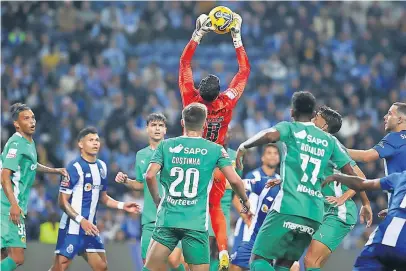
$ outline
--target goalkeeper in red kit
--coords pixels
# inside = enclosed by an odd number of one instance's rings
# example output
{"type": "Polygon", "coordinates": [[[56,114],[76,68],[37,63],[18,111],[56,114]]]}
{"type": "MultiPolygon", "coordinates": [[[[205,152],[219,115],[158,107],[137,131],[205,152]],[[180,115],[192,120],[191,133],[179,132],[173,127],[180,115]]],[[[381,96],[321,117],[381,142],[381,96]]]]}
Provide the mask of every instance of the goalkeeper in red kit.
{"type": "MultiPolygon", "coordinates": [[[[194,102],[198,102],[207,106],[208,111],[207,124],[204,131],[203,137],[218,144],[223,145],[225,140],[228,127],[232,117],[233,110],[242,94],[247,83],[250,72],[250,67],[247,55],[243,46],[240,33],[242,20],[238,14],[234,13],[234,18],[236,22],[235,26],[231,29],[231,33],[237,57],[239,69],[229,85],[228,89],[220,93],[220,81],[218,77],[214,75],[209,75],[201,80],[197,90],[194,86],[191,64],[193,55],[203,36],[213,29],[209,17],[204,14],[200,15],[196,22],[196,28],[191,39],[185,48],[180,59],[179,78],[179,84],[183,106],[184,107],[194,102]]],[[[226,220],[221,208],[221,199],[224,195],[226,184],[226,180],[223,174],[217,168],[214,174],[214,182],[209,197],[209,208],[213,231],[216,237],[219,254],[219,270],[228,270],[229,262],[229,257],[227,249],[227,231],[226,220]]]]}

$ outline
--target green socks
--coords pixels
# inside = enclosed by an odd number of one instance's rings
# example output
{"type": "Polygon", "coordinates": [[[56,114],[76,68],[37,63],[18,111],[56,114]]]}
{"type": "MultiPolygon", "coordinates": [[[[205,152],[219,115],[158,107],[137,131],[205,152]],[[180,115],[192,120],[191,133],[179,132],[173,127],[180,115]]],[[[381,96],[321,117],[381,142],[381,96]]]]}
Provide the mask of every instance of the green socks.
{"type": "Polygon", "coordinates": [[[171,271],[186,271],[185,268],[182,263],[176,268],[171,268],[171,271]]]}
{"type": "Polygon", "coordinates": [[[144,266],[142,269],[142,271],[149,271],[149,269],[144,266]]]}
{"type": "Polygon", "coordinates": [[[306,268],[306,271],[321,271],[321,269],[319,268],[306,268]]]}
{"type": "Polygon", "coordinates": [[[266,260],[262,259],[256,259],[258,260],[254,260],[250,265],[251,271],[275,271],[275,270],[266,260]]]}
{"type": "Polygon", "coordinates": [[[219,261],[219,259],[217,258],[211,258],[210,261],[210,266],[209,270],[212,271],[218,271],[219,261]]]}
{"type": "Polygon", "coordinates": [[[291,269],[286,267],[281,266],[275,266],[275,271],[288,271],[291,269]]]}
{"type": "Polygon", "coordinates": [[[17,265],[12,258],[8,257],[6,258],[5,259],[1,261],[1,267],[0,269],[3,271],[12,271],[16,269],[17,267],[17,265]]]}

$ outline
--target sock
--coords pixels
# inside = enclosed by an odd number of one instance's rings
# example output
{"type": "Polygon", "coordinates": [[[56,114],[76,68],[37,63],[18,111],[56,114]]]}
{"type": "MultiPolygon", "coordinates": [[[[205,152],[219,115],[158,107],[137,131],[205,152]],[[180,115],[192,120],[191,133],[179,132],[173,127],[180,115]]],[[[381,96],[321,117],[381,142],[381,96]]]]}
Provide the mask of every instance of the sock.
{"type": "Polygon", "coordinates": [[[229,258],[228,251],[226,250],[222,250],[224,251],[220,251],[219,254],[219,261],[221,259],[223,255],[227,255],[228,259],[229,258]]]}
{"type": "Polygon", "coordinates": [[[275,270],[266,260],[262,259],[255,259],[250,265],[250,270],[253,271],[275,271],[275,270]]]}
{"type": "Polygon", "coordinates": [[[212,271],[216,271],[218,270],[219,260],[220,259],[215,258],[211,258],[210,261],[210,266],[209,270],[212,271]]]}
{"type": "Polygon", "coordinates": [[[321,271],[321,269],[319,268],[306,268],[306,271],[321,271]]]}
{"type": "Polygon", "coordinates": [[[227,229],[226,220],[220,204],[217,206],[213,206],[209,208],[212,225],[213,231],[214,231],[218,247],[218,251],[228,250],[227,249],[227,229]]]}
{"type": "Polygon", "coordinates": [[[176,268],[172,268],[169,270],[174,271],[186,271],[185,268],[182,263],[176,268]]]}
{"type": "Polygon", "coordinates": [[[146,267],[144,266],[142,269],[142,271],[151,271],[146,267]]]}
{"type": "Polygon", "coordinates": [[[3,271],[12,271],[16,269],[17,267],[17,265],[12,258],[8,257],[5,258],[5,259],[1,261],[1,267],[0,269],[3,271]]]}
{"type": "Polygon", "coordinates": [[[290,269],[291,268],[280,266],[275,266],[275,271],[289,271],[290,269]]]}

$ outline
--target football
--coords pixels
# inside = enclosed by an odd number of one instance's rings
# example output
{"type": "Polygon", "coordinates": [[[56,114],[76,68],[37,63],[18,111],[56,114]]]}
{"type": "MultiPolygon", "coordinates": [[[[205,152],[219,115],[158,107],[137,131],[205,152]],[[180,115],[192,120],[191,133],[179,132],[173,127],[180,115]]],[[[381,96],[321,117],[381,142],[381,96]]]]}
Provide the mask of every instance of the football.
{"type": "Polygon", "coordinates": [[[217,6],[210,11],[209,16],[210,19],[212,24],[215,28],[214,32],[218,33],[219,34],[224,34],[228,33],[233,26],[234,25],[234,21],[233,14],[232,10],[224,6],[217,6]]]}

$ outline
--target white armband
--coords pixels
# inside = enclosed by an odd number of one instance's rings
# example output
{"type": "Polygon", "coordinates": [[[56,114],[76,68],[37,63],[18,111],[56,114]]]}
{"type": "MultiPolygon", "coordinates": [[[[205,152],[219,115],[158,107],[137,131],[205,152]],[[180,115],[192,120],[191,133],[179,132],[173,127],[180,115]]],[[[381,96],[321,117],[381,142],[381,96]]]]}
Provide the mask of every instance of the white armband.
{"type": "Polygon", "coordinates": [[[84,218],[83,216],[79,215],[78,214],[75,218],[75,220],[79,225],[81,222],[84,218]]]}
{"type": "Polygon", "coordinates": [[[124,202],[119,202],[117,206],[117,209],[121,209],[120,210],[124,209],[124,202]]]}

